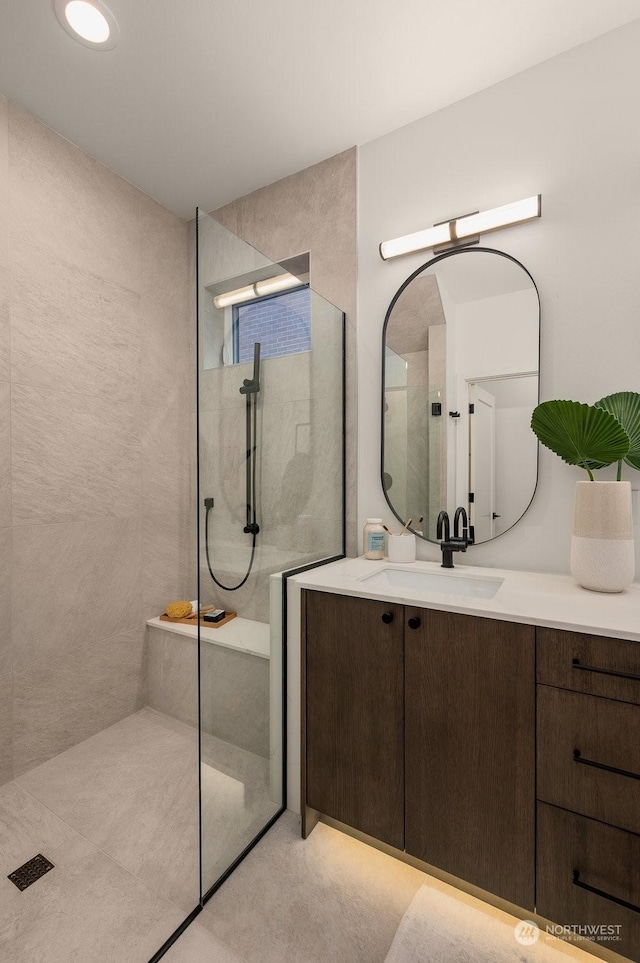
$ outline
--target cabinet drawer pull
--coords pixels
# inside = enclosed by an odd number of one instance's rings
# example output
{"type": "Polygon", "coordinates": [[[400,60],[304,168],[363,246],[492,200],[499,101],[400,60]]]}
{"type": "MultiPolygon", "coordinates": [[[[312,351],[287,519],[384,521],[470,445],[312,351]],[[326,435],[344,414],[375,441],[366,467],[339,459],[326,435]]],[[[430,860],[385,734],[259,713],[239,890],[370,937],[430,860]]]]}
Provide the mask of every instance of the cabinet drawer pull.
{"type": "Polygon", "coordinates": [[[593,666],[581,664],[577,658],[572,659],[572,668],[589,672],[603,674],[636,681],[640,681],[640,675],[618,671],[616,670],[593,666]]]}
{"type": "Polygon", "coordinates": [[[420,627],[421,621],[419,617],[412,617],[408,619],[408,624],[411,629],[416,629],[420,627]]]}
{"type": "Polygon", "coordinates": [[[636,913],[640,913],[640,907],[632,903],[619,898],[583,882],[580,878],[580,874],[578,870],[573,870],[573,884],[587,891],[628,909],[636,913]]]}
{"type": "Polygon", "coordinates": [[[582,757],[579,749],[574,749],[573,754],[574,761],[582,764],[638,780],[640,780],[640,774],[593,761],[582,757]]]}
{"type": "Polygon", "coordinates": [[[382,614],[381,618],[383,623],[388,624],[389,624],[393,622],[394,616],[392,612],[386,612],[382,614]]]}

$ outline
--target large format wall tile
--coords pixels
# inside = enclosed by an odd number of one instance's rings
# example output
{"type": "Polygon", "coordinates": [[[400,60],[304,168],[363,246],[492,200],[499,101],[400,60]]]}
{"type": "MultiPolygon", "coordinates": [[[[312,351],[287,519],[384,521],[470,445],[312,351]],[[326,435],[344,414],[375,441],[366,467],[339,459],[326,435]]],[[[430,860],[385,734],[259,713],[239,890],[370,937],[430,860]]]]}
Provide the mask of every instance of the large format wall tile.
{"type": "MultiPolygon", "coordinates": [[[[356,523],[357,400],[356,393],[356,267],[357,243],[356,200],[357,151],[353,148],[237,200],[215,212],[215,219],[274,259],[282,259],[306,251],[310,251],[310,273],[312,289],[346,313],[346,364],[347,368],[346,415],[346,459],[347,489],[346,496],[347,554],[357,554],[356,523]]],[[[320,365],[317,370],[321,377],[312,381],[312,397],[322,392],[336,396],[336,384],[330,385],[323,375],[330,367],[320,365]]]]}
{"type": "Polygon", "coordinates": [[[196,441],[189,436],[189,418],[185,408],[153,408],[144,406],[141,413],[142,445],[142,478],[143,508],[145,512],[173,516],[180,510],[186,510],[189,497],[189,466],[192,455],[192,445],[196,441]]]}
{"type": "Polygon", "coordinates": [[[357,158],[355,147],[341,153],[243,197],[215,212],[215,219],[231,229],[231,217],[237,216],[235,231],[245,240],[275,260],[281,260],[306,251],[310,252],[311,285],[314,290],[351,316],[355,318],[356,296],[356,180],[357,158]]]}
{"type": "Polygon", "coordinates": [[[12,604],[12,637],[14,669],[19,671],[35,661],[54,663],[61,651],[97,644],[98,640],[112,637],[141,625],[141,522],[139,518],[103,520],[62,525],[15,527],[13,531],[12,604]]]}
{"type": "Polygon", "coordinates": [[[33,241],[55,252],[64,261],[75,264],[135,291],[139,291],[141,257],[140,192],[126,181],[12,103],[9,107],[9,139],[11,236],[33,241]]]}
{"type": "MultiPolygon", "coordinates": [[[[256,552],[256,563],[244,587],[238,591],[224,591],[212,582],[204,560],[200,569],[202,599],[204,604],[213,604],[228,611],[235,611],[244,618],[266,623],[270,622],[270,587],[268,575],[276,571],[281,571],[286,568],[291,558],[290,552],[286,561],[282,559],[270,566],[263,566],[259,548],[256,552]]],[[[235,559],[233,565],[226,563],[223,558],[218,562],[214,547],[212,563],[216,576],[223,584],[234,585],[245,575],[250,554],[250,544],[244,547],[244,559],[242,563],[235,559]]]]}
{"type": "Polygon", "coordinates": [[[0,675],[10,674],[12,669],[11,646],[11,530],[7,528],[0,528],[0,675]]]}
{"type": "Polygon", "coordinates": [[[141,325],[140,383],[143,404],[157,407],[180,406],[193,408],[195,403],[195,366],[191,364],[192,346],[189,340],[184,319],[185,304],[181,306],[168,298],[163,301],[143,294],[140,301],[141,325]]]}
{"type": "Polygon", "coordinates": [[[11,448],[10,425],[10,403],[11,391],[9,383],[0,381],[0,529],[11,525],[11,448]]]}
{"type": "Polygon", "coordinates": [[[0,674],[0,786],[13,778],[13,725],[12,702],[12,677],[10,673],[6,674],[0,674]]]}
{"type": "Polygon", "coordinates": [[[245,652],[241,652],[213,644],[201,647],[200,673],[201,717],[203,730],[233,745],[265,758],[269,756],[269,723],[270,717],[269,660],[245,652]]]}
{"type": "Polygon", "coordinates": [[[188,227],[151,199],[144,198],[141,205],[142,252],[141,259],[141,328],[142,344],[140,378],[143,404],[154,406],[184,405],[192,408],[195,403],[195,367],[192,361],[195,345],[195,308],[191,301],[193,282],[189,275],[188,227]]]}
{"type": "MultiPolygon", "coordinates": [[[[203,641],[200,654],[200,686],[202,730],[265,759],[269,754],[270,686],[269,680],[270,664],[268,659],[203,641]]],[[[198,643],[196,639],[148,626],[146,654],[146,703],[156,710],[193,726],[198,726],[198,643]]]]}
{"type": "MultiPolygon", "coordinates": [[[[140,225],[142,238],[141,257],[140,293],[160,302],[165,301],[182,304],[188,296],[189,287],[188,266],[188,226],[165,208],[147,196],[142,196],[140,211],[140,225]],[[168,279],[175,279],[176,283],[168,284],[168,279]]],[[[184,315],[179,319],[185,332],[189,331],[195,337],[195,319],[184,315]]]]}
{"type": "Polygon", "coordinates": [[[106,405],[101,398],[67,390],[42,388],[37,385],[14,385],[12,391],[12,474],[13,496],[12,507],[14,523],[52,523],[85,518],[101,518],[107,515],[130,516],[141,513],[141,470],[139,409],[115,400],[106,405]]]}
{"type": "Polygon", "coordinates": [[[198,640],[147,625],[147,634],[145,655],[146,705],[162,713],[194,727],[198,726],[198,640]]]}
{"type": "Polygon", "coordinates": [[[7,381],[9,377],[9,355],[10,339],[9,316],[9,285],[8,252],[9,199],[8,186],[8,105],[6,99],[0,95],[0,381],[7,381]]]}
{"type": "Polygon", "coordinates": [[[340,519],[341,499],[342,411],[341,400],[328,397],[310,401],[303,401],[264,407],[262,425],[261,505],[263,522],[268,525],[285,524],[295,517],[309,515],[334,516],[340,519]]]}
{"type": "Polygon", "coordinates": [[[141,708],[143,699],[142,682],[144,630],[140,627],[108,639],[88,638],[82,647],[58,650],[53,658],[43,658],[14,673],[14,772],[18,775],[51,758],[141,708]]]}
{"type": "Polygon", "coordinates": [[[28,241],[13,241],[10,257],[12,275],[12,381],[20,383],[34,383],[43,387],[67,387],[92,395],[99,394],[107,401],[121,401],[133,406],[140,403],[139,369],[140,351],[140,308],[138,295],[96,273],[60,259],[56,254],[28,241]]]}
{"type": "Polygon", "coordinates": [[[0,98],[0,457],[0,529],[0,678],[16,671],[16,757],[23,768],[58,751],[139,706],[143,680],[138,634],[143,635],[144,595],[153,615],[166,596],[195,595],[196,552],[187,517],[195,492],[195,424],[187,412],[195,407],[195,317],[192,302],[195,285],[189,274],[188,228],[182,221],[24,111],[0,98]],[[9,524],[14,523],[13,570],[9,564],[9,524]],[[104,646],[124,633],[135,642],[104,646]]]}
{"type": "Polygon", "coordinates": [[[190,528],[195,526],[195,520],[189,513],[176,511],[172,512],[144,515],[142,525],[142,588],[145,619],[161,614],[170,602],[181,599],[190,600],[195,597],[196,591],[189,574],[194,561],[189,557],[193,540],[190,536],[190,528]]]}

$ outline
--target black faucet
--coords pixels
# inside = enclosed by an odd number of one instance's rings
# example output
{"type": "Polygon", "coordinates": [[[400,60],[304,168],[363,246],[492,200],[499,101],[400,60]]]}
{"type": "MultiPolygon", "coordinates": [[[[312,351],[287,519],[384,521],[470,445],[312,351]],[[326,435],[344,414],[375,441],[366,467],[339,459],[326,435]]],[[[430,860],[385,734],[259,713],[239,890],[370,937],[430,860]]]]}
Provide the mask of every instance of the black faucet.
{"type": "Polygon", "coordinates": [[[468,517],[465,508],[461,506],[456,509],[454,520],[454,536],[450,536],[450,523],[448,513],[443,510],[438,514],[436,535],[441,547],[443,560],[441,567],[453,568],[453,552],[457,551],[466,552],[467,546],[473,544],[473,532],[469,535],[468,517]],[[462,534],[460,534],[459,525],[462,517],[462,534]]]}

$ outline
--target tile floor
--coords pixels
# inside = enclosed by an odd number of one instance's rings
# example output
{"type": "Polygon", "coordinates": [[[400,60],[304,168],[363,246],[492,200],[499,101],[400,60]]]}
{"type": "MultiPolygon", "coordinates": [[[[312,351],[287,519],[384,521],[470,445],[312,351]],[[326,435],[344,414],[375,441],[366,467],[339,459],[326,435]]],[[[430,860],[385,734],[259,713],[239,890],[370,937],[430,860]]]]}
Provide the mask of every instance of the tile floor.
{"type": "Polygon", "coordinates": [[[237,954],[230,959],[250,963],[383,963],[403,915],[424,879],[424,874],[320,823],[306,841],[301,839],[299,817],[287,811],[207,904],[190,928],[199,944],[183,951],[178,942],[166,957],[167,963],[207,963],[218,960],[205,940],[204,932],[214,936],[237,954]]]}
{"type": "Polygon", "coordinates": [[[300,837],[299,817],[287,811],[210,900],[192,925],[165,955],[165,963],[384,963],[399,927],[416,894],[426,893],[438,910],[427,917],[428,951],[424,953],[425,939],[393,957],[406,963],[494,963],[501,961],[541,963],[594,963],[594,957],[542,933],[536,949],[522,949],[512,937],[517,919],[321,823],[304,842],[300,837]],[[481,920],[484,943],[476,937],[477,920],[481,920]],[[452,933],[452,905],[460,929],[452,933]],[[441,913],[441,906],[449,904],[449,913],[441,913]]]}
{"type": "MultiPolygon", "coordinates": [[[[197,790],[197,739],[195,730],[147,708],[0,788],[0,962],[5,963],[146,963],[197,903],[198,857],[197,790]],[[21,894],[5,876],[39,851],[57,867],[21,894]]],[[[321,823],[305,842],[300,838],[299,817],[287,811],[213,897],[163,959],[168,963],[383,963],[406,911],[428,876],[321,823]]],[[[258,811],[250,803],[267,769],[249,756],[237,761],[230,746],[212,741],[205,744],[205,756],[219,765],[221,774],[244,780],[248,805],[243,831],[251,831],[258,811]]],[[[219,793],[220,820],[210,822],[210,835],[226,846],[223,830],[238,788],[212,776],[213,791],[219,793]]],[[[499,912],[432,880],[462,903],[472,903],[488,917],[499,912]]],[[[567,947],[558,946],[557,963],[567,963],[567,947]]],[[[594,959],[571,949],[572,958],[594,959]]]]}
{"type": "MultiPolygon", "coordinates": [[[[197,730],[147,707],[0,787],[0,962],[9,963],[146,963],[199,901],[198,751],[197,730]],[[40,851],[54,863],[55,869],[21,894],[6,876],[40,851]]],[[[268,798],[268,761],[212,737],[204,737],[203,758],[207,765],[203,779],[203,810],[208,874],[219,874],[278,808],[268,798]]],[[[205,930],[204,938],[215,948],[209,960],[233,960],[205,930]]],[[[183,939],[186,950],[199,938],[197,933],[183,939]]]]}

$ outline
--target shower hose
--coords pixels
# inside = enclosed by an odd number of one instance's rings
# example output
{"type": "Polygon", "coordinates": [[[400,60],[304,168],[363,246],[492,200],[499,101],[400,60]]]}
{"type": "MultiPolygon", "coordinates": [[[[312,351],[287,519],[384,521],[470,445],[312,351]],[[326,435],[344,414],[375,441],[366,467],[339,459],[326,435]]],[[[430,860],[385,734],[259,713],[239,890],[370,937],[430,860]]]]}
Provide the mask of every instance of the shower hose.
{"type": "Polygon", "coordinates": [[[209,549],[209,515],[212,507],[206,506],[205,523],[205,553],[210,576],[217,586],[226,591],[235,591],[241,588],[247,581],[251,573],[255,556],[256,540],[259,529],[256,520],[256,477],[257,401],[259,359],[259,346],[257,346],[253,382],[245,380],[246,402],[246,440],[247,460],[246,483],[247,490],[246,509],[246,525],[243,532],[252,535],[251,553],[248,568],[242,580],[235,585],[231,586],[223,584],[215,574],[210,560],[209,549]]]}
{"type": "Polygon", "coordinates": [[[211,509],[207,507],[205,518],[205,550],[207,563],[210,575],[215,584],[226,591],[235,591],[242,587],[247,581],[251,573],[255,556],[256,542],[256,533],[254,532],[252,536],[252,542],[251,553],[248,568],[244,576],[240,582],[235,585],[231,586],[223,584],[216,576],[212,567],[209,554],[209,537],[208,533],[209,527],[209,516],[211,509]]]}

